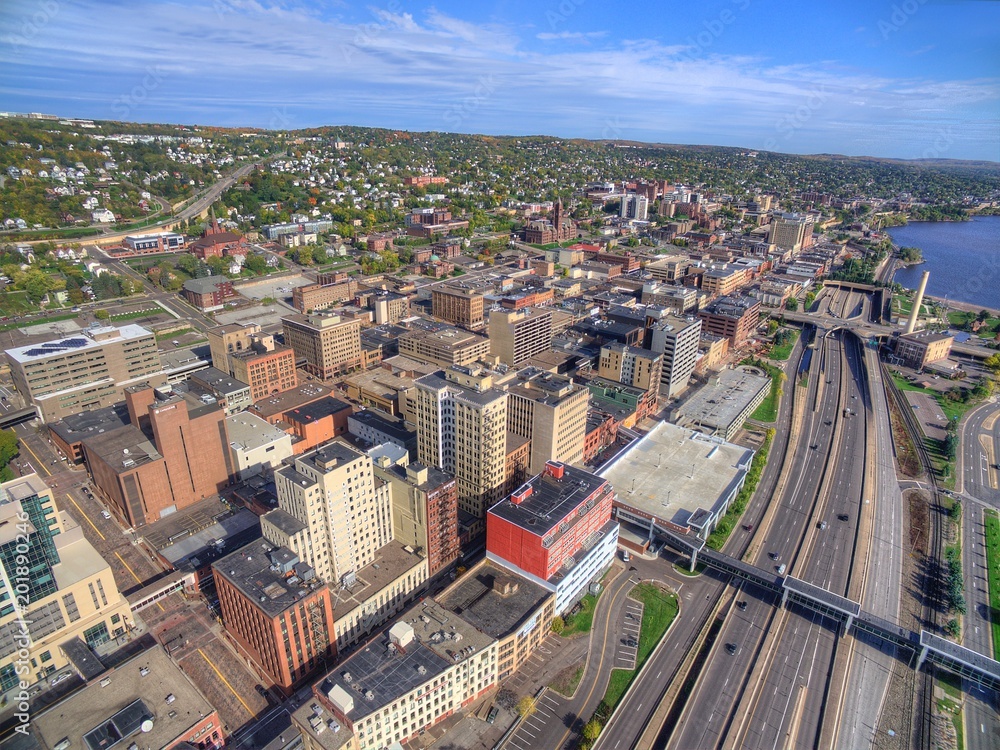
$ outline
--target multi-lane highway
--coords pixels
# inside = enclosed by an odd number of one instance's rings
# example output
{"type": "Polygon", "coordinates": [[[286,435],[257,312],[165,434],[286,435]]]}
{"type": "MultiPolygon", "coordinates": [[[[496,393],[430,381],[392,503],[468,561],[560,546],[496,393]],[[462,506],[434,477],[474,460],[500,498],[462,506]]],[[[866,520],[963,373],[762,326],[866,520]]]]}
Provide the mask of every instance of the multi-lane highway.
{"type": "MultiPolygon", "coordinates": [[[[758,591],[749,588],[739,593],[684,715],[672,735],[669,746],[679,748],[713,746],[739,747],[814,746],[822,719],[827,675],[836,636],[834,626],[823,618],[793,610],[778,610],[758,591]]],[[[821,340],[810,367],[803,419],[781,493],[771,501],[775,508],[768,524],[759,530],[760,544],[755,543],[750,560],[761,567],[789,566],[791,574],[844,593],[852,554],[864,471],[865,387],[853,343],[845,354],[836,335],[821,340]],[[843,417],[847,407],[857,416],[843,417]],[[838,460],[827,461],[831,451],[838,460]]]]}

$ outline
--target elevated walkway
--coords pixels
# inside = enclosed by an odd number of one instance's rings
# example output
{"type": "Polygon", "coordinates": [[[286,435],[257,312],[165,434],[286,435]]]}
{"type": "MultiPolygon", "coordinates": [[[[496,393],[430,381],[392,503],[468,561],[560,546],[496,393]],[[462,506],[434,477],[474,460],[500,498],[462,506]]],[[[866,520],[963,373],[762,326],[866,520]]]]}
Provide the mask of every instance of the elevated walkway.
{"type": "Polygon", "coordinates": [[[928,661],[990,689],[1000,691],[1000,662],[927,631],[914,632],[862,610],[859,603],[792,576],[780,576],[730,556],[705,547],[704,541],[681,527],[665,529],[657,525],[654,531],[674,551],[690,556],[692,571],[697,561],[735,578],[781,594],[782,605],[793,602],[842,623],[841,635],[845,635],[853,629],[856,635],[864,634],[892,645],[906,652],[912,667],[918,670],[928,661]]]}

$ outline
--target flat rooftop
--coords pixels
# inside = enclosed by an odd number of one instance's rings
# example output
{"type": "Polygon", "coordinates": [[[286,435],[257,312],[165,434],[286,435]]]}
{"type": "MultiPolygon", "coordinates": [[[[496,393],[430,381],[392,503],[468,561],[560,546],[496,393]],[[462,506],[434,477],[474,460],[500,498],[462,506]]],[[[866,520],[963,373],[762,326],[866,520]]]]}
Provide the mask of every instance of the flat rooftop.
{"type": "Polygon", "coordinates": [[[226,418],[226,427],[231,446],[239,450],[248,451],[260,448],[283,438],[288,437],[287,433],[272,425],[260,417],[248,412],[241,412],[226,418]]]}
{"type": "Polygon", "coordinates": [[[611,483],[616,493],[616,504],[628,507],[663,520],[683,525],[699,510],[713,511],[721,505],[747,473],[753,454],[752,450],[665,422],[661,422],[646,435],[620,454],[598,473],[611,483]]]}
{"type": "Polygon", "coordinates": [[[606,484],[606,480],[599,476],[567,464],[560,464],[564,472],[561,479],[555,478],[548,469],[526,481],[513,495],[531,491],[520,504],[515,504],[510,497],[501,501],[489,509],[490,513],[540,537],[545,537],[565,518],[606,484]]]}
{"type": "Polygon", "coordinates": [[[413,551],[407,551],[406,545],[392,540],[377,551],[373,562],[357,571],[354,585],[339,591],[333,613],[335,622],[357,607],[411,569],[419,565],[423,558],[413,551]]]}
{"type": "Polygon", "coordinates": [[[761,392],[771,389],[771,381],[769,377],[751,372],[746,369],[741,368],[733,370],[726,369],[713,376],[708,383],[693,392],[676,411],[676,421],[681,424],[690,423],[727,429],[744,411],[761,392]]]}
{"type": "Polygon", "coordinates": [[[252,601],[270,617],[276,617],[310,594],[326,585],[316,577],[313,569],[284,547],[276,547],[262,539],[230,554],[213,563],[214,574],[223,578],[233,585],[248,599],[252,601]],[[271,567],[278,562],[295,566],[295,576],[287,577],[271,567]]]}
{"type": "Polygon", "coordinates": [[[49,425],[49,429],[68,444],[77,442],[90,435],[99,434],[126,426],[129,422],[127,407],[123,402],[116,405],[69,415],[59,421],[49,425]]]}
{"type": "Polygon", "coordinates": [[[552,593],[525,578],[485,560],[462,577],[436,600],[442,607],[455,613],[491,637],[498,639],[505,637],[514,631],[541,607],[543,603],[552,593]]]}
{"type": "Polygon", "coordinates": [[[218,368],[209,367],[190,375],[190,382],[203,388],[213,390],[224,395],[241,392],[249,389],[250,385],[234,378],[218,368]]]}
{"type": "Polygon", "coordinates": [[[282,413],[285,420],[290,422],[309,423],[321,420],[344,411],[353,412],[351,404],[329,396],[324,396],[314,401],[288,410],[282,413]]]}
{"type": "Polygon", "coordinates": [[[395,622],[405,623],[413,629],[414,641],[404,649],[389,649],[390,639],[388,630],[339,663],[334,671],[330,672],[317,688],[326,695],[336,686],[353,699],[353,707],[346,715],[354,722],[379,710],[423,684],[432,682],[439,675],[468,655],[479,653],[490,646],[495,640],[431,599],[427,599],[402,614],[395,622]]]}
{"type": "Polygon", "coordinates": [[[7,356],[14,361],[23,364],[55,356],[62,356],[101,347],[109,343],[122,343],[126,341],[153,335],[151,331],[139,325],[129,324],[121,327],[105,326],[87,329],[73,335],[36,344],[11,348],[6,351],[7,356]]]}
{"type": "Polygon", "coordinates": [[[406,428],[403,420],[372,409],[363,409],[349,416],[349,422],[355,422],[361,425],[380,432],[403,443],[416,439],[416,432],[406,428]]]}
{"type": "Polygon", "coordinates": [[[148,437],[138,428],[132,425],[128,425],[119,429],[87,437],[83,441],[86,452],[97,456],[118,472],[128,471],[138,465],[162,459],[162,457],[148,437]]]}
{"type": "Polygon", "coordinates": [[[124,749],[134,742],[141,743],[142,747],[165,747],[215,710],[158,644],[102,675],[108,683],[93,683],[73,693],[55,705],[31,717],[32,732],[43,747],[53,748],[64,739],[70,739],[71,747],[85,750],[101,750],[117,743],[124,749]],[[148,718],[152,723],[151,731],[141,733],[141,722],[148,718]],[[167,696],[174,696],[168,704],[167,696]]]}
{"type": "Polygon", "coordinates": [[[237,550],[261,537],[259,521],[256,515],[245,509],[240,509],[235,513],[224,516],[199,531],[190,534],[182,532],[183,536],[172,541],[165,547],[158,550],[159,554],[176,567],[184,566],[199,569],[222,557],[225,553],[237,550]]]}
{"type": "Polygon", "coordinates": [[[256,413],[266,419],[273,417],[330,395],[332,389],[313,382],[306,382],[292,389],[258,400],[252,407],[256,413]]]}

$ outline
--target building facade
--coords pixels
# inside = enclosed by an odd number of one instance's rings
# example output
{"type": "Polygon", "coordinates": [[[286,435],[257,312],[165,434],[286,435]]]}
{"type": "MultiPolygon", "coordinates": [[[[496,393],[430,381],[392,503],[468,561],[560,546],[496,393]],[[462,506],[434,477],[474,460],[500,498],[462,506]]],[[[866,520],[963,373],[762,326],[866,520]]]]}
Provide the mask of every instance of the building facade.
{"type": "Polygon", "coordinates": [[[651,331],[651,350],[662,354],[661,380],[660,393],[668,398],[673,398],[685,390],[696,365],[702,324],[701,320],[693,317],[681,318],[674,316],[668,316],[660,319],[651,331]]]}
{"type": "Polygon", "coordinates": [[[113,405],[122,401],[125,387],[141,383],[159,386],[167,384],[167,378],[157,350],[156,338],[152,332],[138,325],[128,325],[118,328],[109,326],[90,328],[74,336],[30,346],[15,347],[6,351],[15,388],[38,407],[40,418],[46,422],[56,421],[66,416],[113,405]]]}
{"type": "Polygon", "coordinates": [[[552,311],[536,308],[527,308],[519,310],[491,310],[489,317],[489,331],[490,353],[509,366],[516,367],[537,354],[550,349],[552,337],[552,311]]]}
{"type": "Polygon", "coordinates": [[[588,585],[611,563],[617,546],[618,524],[611,519],[614,491],[606,480],[581,469],[555,462],[549,462],[542,473],[534,477],[504,500],[491,508],[487,516],[487,560],[511,569],[556,594],[555,612],[560,615],[569,610],[585,592],[588,585]]]}
{"type": "Polygon", "coordinates": [[[745,296],[731,296],[721,298],[699,312],[699,317],[702,321],[702,329],[704,333],[728,338],[732,347],[737,348],[743,345],[754,332],[758,324],[761,305],[759,301],[745,296]]]}
{"type": "Polygon", "coordinates": [[[344,318],[340,315],[328,313],[318,313],[310,315],[292,315],[282,319],[285,343],[293,349],[296,356],[306,360],[305,369],[318,378],[325,379],[357,369],[361,364],[360,320],[344,318]]]}
{"type": "Polygon", "coordinates": [[[326,583],[316,577],[314,570],[288,549],[261,542],[236,551],[212,564],[223,626],[242,651],[266,674],[272,685],[288,695],[309,676],[335,655],[333,611],[330,590],[326,583]]]}
{"type": "Polygon", "coordinates": [[[483,289],[477,285],[469,285],[458,283],[436,285],[432,290],[432,312],[433,316],[466,328],[479,329],[484,326],[484,296],[483,289]]]}
{"type": "Polygon", "coordinates": [[[540,473],[548,460],[579,465],[583,460],[589,398],[589,390],[567,377],[540,371],[533,368],[527,368],[518,375],[517,381],[508,386],[508,430],[531,441],[530,460],[527,469],[531,475],[540,473]]]}
{"type": "Polygon", "coordinates": [[[644,390],[652,390],[658,392],[662,374],[662,356],[658,353],[637,347],[620,344],[609,344],[601,347],[598,376],[644,390]]]}
{"type": "Polygon", "coordinates": [[[440,468],[457,478],[459,507],[477,518],[483,518],[487,509],[503,495],[506,449],[507,393],[493,387],[492,375],[480,367],[467,368],[455,366],[439,373],[418,378],[415,382],[415,411],[418,439],[418,460],[423,464],[440,468]]]}

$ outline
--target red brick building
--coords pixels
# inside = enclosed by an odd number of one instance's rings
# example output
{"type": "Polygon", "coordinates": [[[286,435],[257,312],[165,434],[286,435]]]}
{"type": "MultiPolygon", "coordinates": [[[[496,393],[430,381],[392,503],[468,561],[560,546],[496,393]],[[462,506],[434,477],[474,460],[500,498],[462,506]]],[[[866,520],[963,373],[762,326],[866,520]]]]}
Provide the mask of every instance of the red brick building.
{"type": "Polygon", "coordinates": [[[418,175],[420,176],[408,177],[404,178],[404,186],[425,186],[435,184],[444,184],[447,182],[447,178],[443,176],[418,175]]]}
{"type": "Polygon", "coordinates": [[[756,329],[759,319],[761,305],[759,301],[750,297],[734,295],[720,298],[697,314],[702,321],[702,333],[728,338],[732,347],[737,348],[746,342],[756,329]]]}
{"type": "Polygon", "coordinates": [[[353,407],[345,402],[328,396],[284,412],[278,426],[293,436],[293,454],[300,454],[348,432],[348,419],[353,412],[353,407]]]}
{"type": "Polygon", "coordinates": [[[288,695],[335,654],[334,621],[329,587],[315,576],[315,571],[288,549],[256,542],[217,561],[212,565],[223,624],[228,635],[282,693],[288,695]]]}
{"type": "Polygon", "coordinates": [[[269,349],[266,344],[255,344],[253,349],[229,354],[230,374],[237,379],[250,385],[251,391],[251,399],[255,401],[296,387],[298,383],[294,351],[289,347],[284,347],[273,344],[273,338],[268,336],[271,342],[269,349]]]}
{"type": "Polygon", "coordinates": [[[205,312],[221,309],[226,301],[237,296],[231,281],[221,276],[210,276],[206,277],[190,279],[185,282],[182,292],[186,300],[192,305],[205,312]]]}

